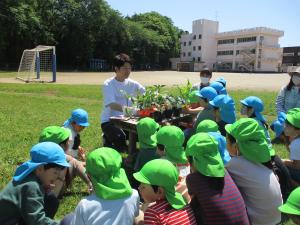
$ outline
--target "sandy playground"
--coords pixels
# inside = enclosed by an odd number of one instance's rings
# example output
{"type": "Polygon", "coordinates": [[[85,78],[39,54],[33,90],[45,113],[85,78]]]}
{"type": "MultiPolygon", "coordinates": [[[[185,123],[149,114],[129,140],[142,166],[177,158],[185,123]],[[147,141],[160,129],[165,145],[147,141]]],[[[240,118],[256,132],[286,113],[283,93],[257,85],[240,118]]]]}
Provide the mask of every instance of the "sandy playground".
{"type": "MultiPolygon", "coordinates": [[[[259,90],[278,91],[282,86],[287,84],[289,80],[289,76],[285,73],[267,74],[243,73],[230,73],[214,72],[212,80],[213,80],[220,76],[224,77],[227,81],[227,89],[240,89],[259,90]]],[[[199,72],[188,72],[166,71],[143,71],[139,72],[132,72],[130,76],[132,79],[136,80],[145,86],[150,85],[158,84],[162,84],[170,86],[175,85],[184,85],[188,78],[192,83],[196,83],[200,81],[199,76],[199,72]]],[[[88,84],[101,85],[105,80],[114,74],[111,72],[90,72],[86,73],[78,72],[57,72],[57,84],[88,84]]],[[[0,83],[23,83],[23,82],[14,78],[0,78],[0,83]]]]}

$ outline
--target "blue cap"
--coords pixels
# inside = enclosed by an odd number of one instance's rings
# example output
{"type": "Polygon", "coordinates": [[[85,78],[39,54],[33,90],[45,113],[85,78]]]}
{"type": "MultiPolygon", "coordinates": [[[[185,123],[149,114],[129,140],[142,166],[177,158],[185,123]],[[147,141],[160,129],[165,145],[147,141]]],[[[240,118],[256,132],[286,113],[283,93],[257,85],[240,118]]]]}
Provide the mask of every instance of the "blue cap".
{"type": "Polygon", "coordinates": [[[22,180],[34,170],[39,166],[51,163],[66,167],[70,167],[69,163],[66,161],[66,157],[64,152],[62,148],[57,144],[52,142],[44,142],[36,144],[32,147],[30,152],[31,158],[32,159],[24,163],[17,168],[13,178],[14,181],[20,181],[22,180]]]}
{"type": "Polygon", "coordinates": [[[227,143],[226,145],[226,140],[224,136],[223,136],[218,132],[209,132],[210,135],[214,137],[214,138],[218,143],[218,149],[219,151],[224,164],[225,165],[229,162],[231,158],[228,151],[226,147],[227,143]]]}
{"type": "Polygon", "coordinates": [[[88,118],[88,114],[85,110],[78,108],[80,109],[77,109],[73,110],[70,118],[66,121],[65,120],[64,126],[68,125],[66,124],[69,123],[74,122],[78,125],[85,127],[89,126],[88,118]]]}
{"type": "Polygon", "coordinates": [[[275,132],[276,136],[277,137],[278,137],[283,133],[284,129],[284,123],[286,118],[286,114],[284,112],[280,112],[278,115],[278,116],[277,120],[273,121],[270,127],[271,127],[271,129],[275,132]]]}
{"type": "Polygon", "coordinates": [[[222,77],[220,77],[216,79],[215,82],[218,82],[222,84],[225,89],[227,81],[222,77]]]}
{"type": "Polygon", "coordinates": [[[222,94],[217,96],[211,101],[208,103],[213,106],[220,109],[221,119],[222,120],[227,123],[230,124],[234,123],[236,121],[235,106],[234,100],[228,95],[226,95],[222,94]]]}
{"type": "Polygon", "coordinates": [[[259,98],[255,96],[250,96],[240,101],[243,104],[248,107],[250,107],[254,109],[254,112],[257,119],[263,122],[267,121],[266,120],[261,113],[264,109],[264,105],[262,100],[259,98]]]}
{"type": "Polygon", "coordinates": [[[210,87],[214,88],[217,92],[219,94],[227,94],[227,92],[224,86],[219,82],[215,82],[217,81],[213,82],[210,84],[210,87]]]}
{"type": "Polygon", "coordinates": [[[198,93],[196,93],[196,95],[202,98],[208,99],[210,101],[214,99],[217,95],[217,93],[215,89],[211,87],[205,87],[201,89],[201,91],[200,89],[198,93]]]}

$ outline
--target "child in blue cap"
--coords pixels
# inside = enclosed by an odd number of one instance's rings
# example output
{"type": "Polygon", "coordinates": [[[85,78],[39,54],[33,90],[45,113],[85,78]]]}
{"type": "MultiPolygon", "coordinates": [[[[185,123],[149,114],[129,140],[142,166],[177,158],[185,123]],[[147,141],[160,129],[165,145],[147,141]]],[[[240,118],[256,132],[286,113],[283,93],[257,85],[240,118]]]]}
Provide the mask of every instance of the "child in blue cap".
{"type": "Polygon", "coordinates": [[[225,94],[226,96],[227,92],[226,89],[222,83],[220,82],[214,81],[216,82],[212,82],[210,85],[210,87],[212,87],[216,90],[218,94],[225,94]]]}
{"type": "Polygon", "coordinates": [[[241,115],[244,115],[250,118],[257,120],[264,130],[268,143],[271,144],[271,141],[270,136],[268,131],[268,127],[269,127],[264,116],[260,113],[262,113],[264,109],[264,105],[263,101],[259,98],[255,96],[250,96],[240,101],[242,106],[241,109],[241,115]]]}
{"type": "Polygon", "coordinates": [[[225,125],[234,123],[236,121],[235,104],[233,99],[228,95],[227,95],[222,94],[217,96],[212,100],[209,103],[214,109],[215,118],[214,119],[217,123],[219,127],[219,130],[223,136],[226,136],[225,125]]]}
{"type": "Polygon", "coordinates": [[[85,161],[85,155],[84,150],[80,145],[81,142],[80,137],[80,132],[82,132],[85,128],[89,126],[88,117],[88,113],[83,109],[79,108],[72,111],[71,116],[69,119],[64,122],[63,127],[67,128],[71,130],[71,133],[69,147],[67,154],[68,154],[75,158],[80,160],[85,161]]]}
{"type": "Polygon", "coordinates": [[[0,210],[1,214],[0,219],[0,224],[16,224],[39,225],[57,225],[60,223],[53,220],[46,215],[44,205],[44,193],[49,191],[54,188],[54,183],[66,169],[69,165],[66,160],[66,157],[62,148],[57,144],[50,142],[43,142],[33,146],[30,152],[31,160],[27,161],[17,168],[12,180],[0,193],[0,210]]]}

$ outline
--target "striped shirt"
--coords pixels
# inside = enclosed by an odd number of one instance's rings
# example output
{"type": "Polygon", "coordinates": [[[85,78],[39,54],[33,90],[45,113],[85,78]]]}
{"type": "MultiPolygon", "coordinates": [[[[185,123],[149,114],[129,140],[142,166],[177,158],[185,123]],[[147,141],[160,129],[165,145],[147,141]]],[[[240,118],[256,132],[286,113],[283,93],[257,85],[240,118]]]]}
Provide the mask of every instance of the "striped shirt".
{"type": "Polygon", "coordinates": [[[300,107],[300,96],[299,87],[294,86],[290,89],[292,90],[288,90],[287,91],[286,86],[282,88],[279,93],[276,100],[276,110],[278,115],[281,112],[287,113],[288,110],[293,108],[300,107]]]}
{"type": "Polygon", "coordinates": [[[231,224],[248,225],[249,223],[245,204],[240,192],[227,171],[224,178],[224,185],[223,189],[216,190],[209,187],[209,178],[205,176],[198,172],[193,173],[187,176],[187,183],[188,189],[190,194],[194,196],[193,203],[196,199],[196,207],[192,203],[198,222],[202,221],[203,224],[208,225],[220,225],[231,224]]]}
{"type": "Polygon", "coordinates": [[[177,210],[172,208],[168,202],[164,200],[160,200],[162,201],[157,201],[154,205],[149,207],[145,212],[144,217],[144,225],[195,225],[197,224],[192,210],[190,206],[188,205],[182,209],[177,210]]]}

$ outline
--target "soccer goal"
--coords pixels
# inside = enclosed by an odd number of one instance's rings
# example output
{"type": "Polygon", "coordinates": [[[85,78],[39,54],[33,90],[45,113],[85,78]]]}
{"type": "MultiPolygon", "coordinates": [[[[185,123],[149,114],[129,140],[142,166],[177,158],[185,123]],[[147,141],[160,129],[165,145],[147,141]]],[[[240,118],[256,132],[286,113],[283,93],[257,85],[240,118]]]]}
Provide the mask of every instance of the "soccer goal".
{"type": "Polygon", "coordinates": [[[27,49],[23,51],[22,57],[20,62],[18,71],[17,78],[26,82],[56,82],[56,61],[55,46],[46,46],[40,45],[33,49],[27,49]]]}

